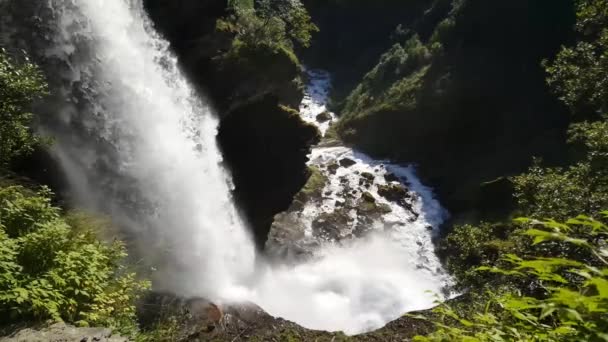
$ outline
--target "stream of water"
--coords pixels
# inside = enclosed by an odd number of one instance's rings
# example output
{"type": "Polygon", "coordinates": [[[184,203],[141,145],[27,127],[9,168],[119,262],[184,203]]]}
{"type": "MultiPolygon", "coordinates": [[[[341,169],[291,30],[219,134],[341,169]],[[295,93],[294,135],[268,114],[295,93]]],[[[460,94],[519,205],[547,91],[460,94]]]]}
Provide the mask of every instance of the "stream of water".
{"type": "MultiPolygon", "coordinates": [[[[305,247],[309,257],[292,265],[274,266],[263,272],[258,284],[246,295],[272,314],[292,320],[308,328],[324,330],[341,330],[351,335],[379,328],[408,311],[427,309],[434,306],[435,297],[449,281],[434,251],[432,238],[448,215],[434,197],[431,189],[423,185],[416,176],[413,167],[398,165],[374,159],[348,147],[333,145],[329,147],[321,145],[312,149],[309,165],[318,169],[327,181],[320,196],[308,200],[304,206],[291,211],[289,223],[302,231],[301,241],[288,241],[305,247]],[[336,216],[344,219],[329,225],[325,222],[336,216]],[[390,188],[399,190],[390,196],[381,190],[390,188]],[[373,201],[373,207],[384,209],[366,210],[362,206],[371,205],[368,201],[373,201]]],[[[331,83],[329,73],[319,70],[309,70],[306,95],[300,108],[303,119],[318,126],[323,136],[336,119],[335,113],[327,112],[327,104],[331,83]]]]}
{"type": "MultiPolygon", "coordinates": [[[[210,108],[182,74],[167,42],[155,32],[139,0],[47,0],[36,4],[40,8],[41,28],[34,36],[47,46],[41,57],[50,76],[55,101],[44,106],[50,116],[44,120],[44,132],[56,139],[52,154],[61,162],[76,204],[111,216],[133,243],[135,252],[153,267],[154,289],[172,292],[182,296],[199,296],[218,301],[253,301],[271,313],[310,328],[345,332],[354,334],[378,328],[407,311],[427,308],[433,305],[433,297],[425,291],[439,292],[448,281],[433,251],[432,237],[445,217],[445,212],[433,197],[431,190],[420,183],[412,168],[374,160],[354,150],[341,146],[313,148],[308,165],[317,167],[327,180],[322,196],[308,201],[301,210],[293,213],[308,249],[309,257],[294,263],[269,262],[255,255],[253,243],[232,199],[230,175],[222,166],[222,158],[216,143],[218,120],[210,108]],[[319,217],[340,211],[344,223],[330,227],[319,217]],[[362,198],[382,213],[368,217],[359,209],[362,198]],[[385,193],[390,186],[402,197],[385,193]]],[[[329,74],[311,70],[308,91],[301,110],[304,119],[317,125],[324,134],[336,117],[320,122],[316,117],[325,110],[330,83],[329,74]]]]}

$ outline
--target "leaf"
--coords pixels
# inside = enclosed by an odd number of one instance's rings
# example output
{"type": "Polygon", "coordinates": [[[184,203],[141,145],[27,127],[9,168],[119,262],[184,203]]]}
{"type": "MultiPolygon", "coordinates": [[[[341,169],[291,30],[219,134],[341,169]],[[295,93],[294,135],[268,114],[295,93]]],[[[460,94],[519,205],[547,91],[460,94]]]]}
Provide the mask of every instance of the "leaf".
{"type": "Polygon", "coordinates": [[[600,296],[600,297],[608,299],[608,280],[603,278],[594,277],[586,282],[585,284],[586,286],[593,285],[597,290],[600,296]]]}
{"type": "Polygon", "coordinates": [[[569,318],[577,321],[582,322],[584,321],[582,317],[579,312],[573,309],[564,309],[564,310],[569,318]]]}

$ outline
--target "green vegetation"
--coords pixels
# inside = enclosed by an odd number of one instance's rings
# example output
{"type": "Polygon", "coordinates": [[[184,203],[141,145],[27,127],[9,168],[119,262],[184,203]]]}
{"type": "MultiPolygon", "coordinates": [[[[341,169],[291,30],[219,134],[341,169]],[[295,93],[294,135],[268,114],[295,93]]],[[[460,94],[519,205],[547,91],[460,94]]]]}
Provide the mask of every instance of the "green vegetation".
{"type": "MultiPolygon", "coordinates": [[[[334,94],[335,111],[341,116],[334,130],[342,140],[375,157],[418,164],[420,173],[432,180],[442,200],[458,221],[480,216],[490,219],[478,206],[484,194],[481,184],[502,176],[519,174],[529,167],[532,156],[539,156],[553,164],[563,163],[567,158],[564,139],[570,119],[566,110],[547,89],[541,61],[555,56],[559,49],[571,36],[575,18],[575,11],[571,0],[499,0],[495,1],[461,0],[437,0],[424,2],[425,10],[413,21],[403,20],[390,37],[390,44],[347,95],[334,94]]],[[[407,5],[410,13],[416,13],[419,4],[415,1],[391,5],[382,9],[385,13],[407,5]]],[[[510,199],[491,201],[499,205],[510,199]]],[[[504,210],[497,215],[507,216],[504,210]]]]}
{"type": "Polygon", "coordinates": [[[98,240],[93,230],[104,227],[92,227],[93,220],[83,220],[83,216],[63,215],[60,209],[51,205],[51,193],[46,187],[34,193],[20,186],[8,186],[0,188],[0,301],[0,317],[3,323],[52,320],[69,322],[82,326],[102,326],[111,327],[123,332],[135,332],[135,302],[148,283],[136,280],[135,274],[125,269],[123,261],[126,256],[123,244],[118,241],[104,243],[98,240]]]}
{"type": "MultiPolygon", "coordinates": [[[[527,288],[506,288],[499,292],[488,290],[484,297],[490,298],[479,311],[460,311],[447,304],[442,304],[433,311],[439,317],[434,320],[438,330],[428,335],[416,337],[414,341],[605,341],[608,337],[608,266],[606,244],[608,228],[602,221],[583,216],[563,222],[549,221],[519,220],[529,229],[522,229],[521,234],[534,240],[529,249],[577,248],[579,257],[565,257],[541,256],[529,258],[514,254],[506,254],[501,259],[505,267],[479,267],[476,272],[490,272],[504,276],[506,282],[525,283],[527,288]]],[[[608,212],[604,212],[602,220],[608,219],[608,212]]]]}
{"type": "Polygon", "coordinates": [[[314,166],[309,166],[308,169],[310,173],[308,180],[305,185],[301,191],[305,198],[309,198],[322,195],[322,192],[327,183],[328,180],[318,168],[314,166]]]}
{"type": "Polygon", "coordinates": [[[602,210],[608,207],[608,177],[607,168],[608,126],[605,97],[608,77],[608,66],[605,62],[608,51],[608,5],[604,1],[586,0],[579,3],[577,30],[581,37],[575,47],[563,47],[553,62],[545,62],[550,86],[571,111],[575,121],[569,131],[569,140],[576,151],[572,165],[564,167],[545,167],[539,159],[526,173],[512,178],[518,207],[514,214],[540,219],[520,219],[506,223],[484,223],[458,226],[440,243],[439,252],[446,260],[447,267],[457,279],[457,287],[471,293],[451,304],[441,304],[434,312],[435,333],[418,337],[417,341],[604,341],[608,339],[608,274],[607,225],[608,213],[602,210]]]}
{"type": "Polygon", "coordinates": [[[39,69],[25,58],[20,63],[0,50],[0,320],[3,324],[30,324],[47,321],[63,321],[81,326],[105,326],[127,334],[135,333],[137,326],[135,304],[141,293],[148,288],[148,282],[136,279],[135,273],[129,271],[125,265],[126,249],[119,240],[108,243],[100,241],[99,235],[109,234],[109,226],[105,221],[80,213],[66,213],[51,204],[52,192],[44,186],[35,191],[3,179],[12,159],[31,151],[44,140],[33,133],[32,125],[33,115],[28,110],[32,103],[46,94],[46,85],[39,69]]]}
{"type": "Polygon", "coordinates": [[[232,14],[228,17],[217,21],[217,30],[236,34],[233,43],[233,49],[242,45],[252,48],[262,46],[267,49],[275,50],[280,49],[288,50],[293,55],[293,48],[297,45],[304,47],[309,47],[312,35],[319,30],[311,21],[310,15],[299,1],[286,1],[265,0],[256,2],[255,6],[250,2],[245,1],[233,2],[231,6],[232,14]]]}
{"type": "Polygon", "coordinates": [[[15,157],[32,151],[34,147],[41,142],[41,138],[33,134],[31,126],[33,116],[28,109],[32,102],[43,97],[47,91],[46,84],[37,66],[33,64],[24,57],[22,62],[17,62],[4,51],[0,49],[0,168],[7,167],[8,162],[15,157]]]}

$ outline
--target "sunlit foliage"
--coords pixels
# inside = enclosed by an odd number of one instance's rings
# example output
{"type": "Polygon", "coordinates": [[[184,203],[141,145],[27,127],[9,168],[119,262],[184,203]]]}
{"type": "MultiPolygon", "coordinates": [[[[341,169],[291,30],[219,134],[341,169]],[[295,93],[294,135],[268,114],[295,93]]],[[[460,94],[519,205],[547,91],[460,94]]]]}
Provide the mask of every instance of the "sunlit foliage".
{"type": "Polygon", "coordinates": [[[102,326],[111,327],[123,332],[133,332],[135,328],[135,302],[148,286],[147,282],[137,280],[135,274],[126,269],[123,262],[126,255],[124,245],[118,241],[107,243],[100,241],[94,233],[94,229],[107,229],[103,227],[95,227],[97,220],[87,219],[83,214],[66,216],[51,204],[51,193],[46,187],[34,193],[20,186],[6,186],[0,188],[0,320],[4,323],[41,321],[45,320],[64,321],[83,326],[102,326]]]}

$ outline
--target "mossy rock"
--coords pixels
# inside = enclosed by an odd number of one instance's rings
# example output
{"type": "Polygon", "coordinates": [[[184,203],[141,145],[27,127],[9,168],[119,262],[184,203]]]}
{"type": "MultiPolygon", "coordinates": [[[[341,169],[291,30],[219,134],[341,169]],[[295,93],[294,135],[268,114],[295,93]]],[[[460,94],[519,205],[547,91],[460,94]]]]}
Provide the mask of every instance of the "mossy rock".
{"type": "Polygon", "coordinates": [[[376,200],[374,196],[369,192],[366,192],[362,194],[362,198],[361,198],[363,202],[373,204],[377,203],[376,202],[376,200]]]}
{"type": "Polygon", "coordinates": [[[393,212],[389,205],[378,202],[374,195],[369,192],[364,192],[361,197],[356,206],[359,215],[363,217],[364,220],[369,221],[369,224],[371,224],[371,220],[377,219],[381,216],[388,213],[393,212]]]}
{"type": "Polygon", "coordinates": [[[378,193],[383,197],[392,202],[400,202],[405,199],[410,197],[409,193],[407,189],[404,185],[400,184],[389,184],[387,185],[380,185],[378,189],[378,193]]]}
{"type": "Polygon", "coordinates": [[[343,231],[348,227],[351,220],[347,210],[342,208],[343,209],[338,209],[331,213],[322,213],[313,221],[312,225],[315,235],[324,237],[333,240],[339,240],[343,231]]]}
{"type": "Polygon", "coordinates": [[[372,173],[367,172],[363,172],[362,174],[361,172],[361,176],[368,181],[374,181],[375,177],[372,173]]]}
{"type": "Polygon", "coordinates": [[[327,177],[315,166],[309,166],[310,175],[307,182],[303,188],[298,195],[297,200],[304,202],[313,198],[317,197],[321,197],[324,189],[328,181],[327,177]]]}

